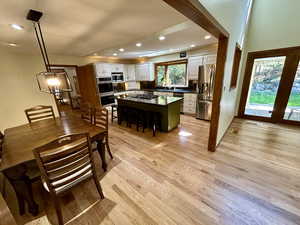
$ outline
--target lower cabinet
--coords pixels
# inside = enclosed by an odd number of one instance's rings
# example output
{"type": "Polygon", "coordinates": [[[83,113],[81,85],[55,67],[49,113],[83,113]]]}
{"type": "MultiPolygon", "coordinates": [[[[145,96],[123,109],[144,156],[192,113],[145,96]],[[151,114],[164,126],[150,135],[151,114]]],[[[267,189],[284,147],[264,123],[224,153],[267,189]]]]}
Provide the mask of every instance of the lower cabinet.
{"type": "Polygon", "coordinates": [[[186,93],[184,94],[183,111],[184,113],[195,114],[196,112],[196,106],[197,98],[197,94],[193,93],[186,93]]]}

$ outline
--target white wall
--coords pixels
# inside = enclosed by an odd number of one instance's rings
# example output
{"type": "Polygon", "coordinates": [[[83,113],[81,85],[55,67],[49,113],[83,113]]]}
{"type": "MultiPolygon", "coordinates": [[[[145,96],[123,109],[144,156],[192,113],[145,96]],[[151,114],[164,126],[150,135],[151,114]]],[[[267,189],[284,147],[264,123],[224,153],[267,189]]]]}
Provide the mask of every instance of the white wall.
{"type": "Polygon", "coordinates": [[[235,114],[236,101],[237,95],[237,90],[235,89],[230,90],[230,84],[233,61],[235,47],[238,42],[243,48],[243,42],[247,25],[248,12],[249,6],[252,0],[199,0],[200,2],[217,20],[230,34],[229,43],[227,54],[227,58],[225,67],[224,80],[223,92],[221,102],[221,106],[218,135],[217,142],[219,142],[225,133],[233,118],[235,114]]]}
{"type": "Polygon", "coordinates": [[[252,14],[250,20],[249,27],[244,52],[242,58],[242,67],[241,72],[239,75],[239,98],[237,98],[237,107],[239,104],[240,96],[248,52],[258,51],[289,47],[300,46],[300,31],[299,27],[300,13],[300,1],[290,0],[255,0],[253,5],[252,14]]]}
{"type": "MultiPolygon", "coordinates": [[[[0,49],[0,116],[0,130],[2,131],[7,128],[27,123],[27,121],[24,113],[24,109],[37,105],[51,105],[54,107],[56,116],[58,116],[54,100],[49,94],[40,92],[38,89],[37,83],[34,76],[39,72],[44,71],[44,65],[41,56],[37,55],[29,55],[18,53],[13,53],[6,47],[0,49]]],[[[54,64],[79,64],[81,59],[76,57],[54,56],[50,56],[50,61],[54,64]]]]}

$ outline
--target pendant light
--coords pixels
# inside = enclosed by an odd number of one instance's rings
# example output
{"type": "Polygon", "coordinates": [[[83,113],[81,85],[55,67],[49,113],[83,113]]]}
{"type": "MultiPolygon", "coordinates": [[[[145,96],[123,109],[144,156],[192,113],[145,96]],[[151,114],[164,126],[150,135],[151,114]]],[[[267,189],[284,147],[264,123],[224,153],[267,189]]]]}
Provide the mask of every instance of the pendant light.
{"type": "Polygon", "coordinates": [[[72,90],[72,86],[70,85],[70,81],[68,76],[66,72],[59,72],[51,71],[50,63],[49,60],[41,28],[40,23],[39,21],[43,14],[44,13],[34,10],[30,9],[28,13],[26,19],[32,21],[36,37],[41,53],[45,66],[46,70],[37,74],[36,77],[38,85],[40,91],[49,93],[55,95],[56,95],[63,92],[71,92],[72,90]]]}

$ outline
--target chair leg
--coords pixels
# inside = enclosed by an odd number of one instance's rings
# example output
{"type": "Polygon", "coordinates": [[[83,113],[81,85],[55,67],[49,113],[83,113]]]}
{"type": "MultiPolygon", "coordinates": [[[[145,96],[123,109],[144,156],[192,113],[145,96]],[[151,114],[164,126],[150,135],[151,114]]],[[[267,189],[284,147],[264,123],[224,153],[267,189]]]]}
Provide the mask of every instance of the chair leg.
{"type": "Polygon", "coordinates": [[[98,180],[96,175],[93,173],[93,179],[95,183],[96,187],[101,199],[104,199],[105,198],[103,193],[102,188],[98,180]]]}
{"type": "Polygon", "coordinates": [[[106,148],[109,154],[111,159],[113,159],[113,156],[110,149],[108,139],[108,135],[106,135],[105,140],[105,142],[106,148]]]}
{"type": "Polygon", "coordinates": [[[57,197],[58,196],[52,196],[54,201],[54,204],[57,215],[59,225],[63,225],[63,219],[62,212],[59,200],[57,197]]]}

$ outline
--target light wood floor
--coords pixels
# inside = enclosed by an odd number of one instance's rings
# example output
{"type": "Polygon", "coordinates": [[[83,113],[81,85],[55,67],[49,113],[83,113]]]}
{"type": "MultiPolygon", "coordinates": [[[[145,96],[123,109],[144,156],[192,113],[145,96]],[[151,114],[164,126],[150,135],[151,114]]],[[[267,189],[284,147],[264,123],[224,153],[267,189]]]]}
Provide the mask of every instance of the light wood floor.
{"type": "MultiPolygon", "coordinates": [[[[112,162],[108,157],[109,171],[105,174],[99,172],[100,181],[107,199],[100,201],[93,183],[89,181],[77,188],[73,192],[62,199],[64,205],[63,212],[65,221],[72,225],[83,224],[95,225],[102,224],[116,224],[121,225],[132,224],[139,225],[174,224],[182,225],[195,224],[210,225],[221,224],[232,225],[257,224],[279,225],[300,224],[300,128],[235,119],[231,127],[224,138],[216,153],[211,153],[206,150],[209,123],[187,116],[181,116],[181,127],[167,134],[159,134],[153,138],[149,130],[144,134],[128,128],[114,124],[110,127],[110,145],[115,158],[112,162]]],[[[19,224],[37,225],[42,224],[56,224],[56,217],[50,204],[50,199],[41,193],[39,184],[35,184],[35,198],[43,205],[42,212],[36,219],[28,215],[22,217],[18,216],[15,199],[11,193],[8,197],[10,206],[19,224]]]]}

